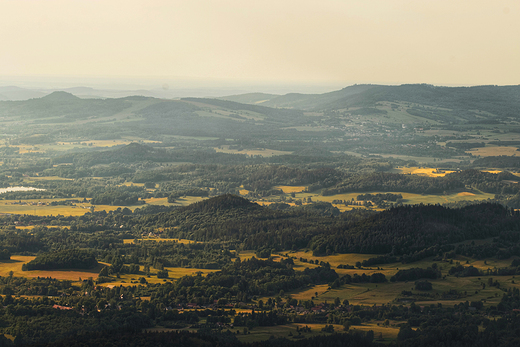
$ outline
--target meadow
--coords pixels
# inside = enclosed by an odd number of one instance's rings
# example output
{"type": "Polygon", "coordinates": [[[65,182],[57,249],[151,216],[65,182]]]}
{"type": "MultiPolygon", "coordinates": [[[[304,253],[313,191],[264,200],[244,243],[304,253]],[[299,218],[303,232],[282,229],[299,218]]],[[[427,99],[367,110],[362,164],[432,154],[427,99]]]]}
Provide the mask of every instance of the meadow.
{"type": "MultiPolygon", "coordinates": [[[[419,194],[394,191],[393,192],[370,191],[368,192],[354,192],[325,196],[321,195],[319,191],[310,193],[303,191],[307,187],[299,186],[276,186],[276,189],[280,189],[286,194],[294,193],[294,199],[310,199],[315,202],[319,201],[331,203],[335,200],[358,201],[357,196],[361,194],[373,194],[384,193],[401,194],[403,198],[402,201],[403,204],[438,204],[451,203],[463,201],[469,201],[493,199],[495,195],[490,193],[484,193],[478,190],[465,190],[448,192],[447,194],[419,194]]],[[[261,199],[255,202],[261,205],[268,205],[274,202],[287,202],[283,200],[282,201],[279,195],[261,199]]],[[[338,204],[332,204],[342,212],[351,210],[355,208],[367,208],[363,206],[338,204]]],[[[284,200],[287,200],[291,197],[286,195],[284,200]]],[[[288,203],[290,205],[295,207],[295,203],[288,203]]],[[[419,169],[422,171],[427,171],[430,169],[419,169]]],[[[377,210],[381,209],[371,207],[371,209],[377,210]]],[[[439,173],[439,175],[443,175],[447,173],[439,173]]]]}
{"type": "MultiPolygon", "coordinates": [[[[120,206],[106,205],[92,205],[88,202],[79,202],[72,205],[62,205],[52,206],[50,202],[57,201],[63,201],[72,199],[27,199],[20,203],[19,200],[0,200],[0,214],[27,214],[39,216],[46,216],[50,215],[55,216],[59,215],[66,216],[81,216],[90,211],[92,207],[97,211],[113,211],[119,208],[128,208],[133,211],[137,208],[141,208],[145,205],[120,206]]],[[[189,196],[177,199],[175,203],[168,203],[167,198],[151,198],[145,200],[147,204],[154,205],[177,206],[187,206],[193,203],[206,199],[201,197],[192,197],[189,196]]]]}
{"type": "Polygon", "coordinates": [[[489,146],[478,148],[465,152],[471,154],[476,157],[499,156],[519,156],[520,154],[517,147],[505,146],[489,146]]]}
{"type": "Polygon", "coordinates": [[[218,152],[232,154],[245,154],[251,156],[257,156],[270,157],[274,156],[291,154],[293,152],[275,150],[264,148],[239,149],[232,149],[230,145],[225,145],[213,148],[218,152]]]}

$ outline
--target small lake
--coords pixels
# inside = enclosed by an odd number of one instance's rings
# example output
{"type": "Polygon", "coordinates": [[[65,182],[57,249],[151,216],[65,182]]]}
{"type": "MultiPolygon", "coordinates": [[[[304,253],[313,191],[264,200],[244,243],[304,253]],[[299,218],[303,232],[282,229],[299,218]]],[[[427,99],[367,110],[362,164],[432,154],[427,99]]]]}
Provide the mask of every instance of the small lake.
{"type": "Polygon", "coordinates": [[[31,191],[43,191],[46,189],[40,189],[32,187],[28,187],[18,186],[16,187],[0,188],[0,194],[8,192],[31,191]]]}

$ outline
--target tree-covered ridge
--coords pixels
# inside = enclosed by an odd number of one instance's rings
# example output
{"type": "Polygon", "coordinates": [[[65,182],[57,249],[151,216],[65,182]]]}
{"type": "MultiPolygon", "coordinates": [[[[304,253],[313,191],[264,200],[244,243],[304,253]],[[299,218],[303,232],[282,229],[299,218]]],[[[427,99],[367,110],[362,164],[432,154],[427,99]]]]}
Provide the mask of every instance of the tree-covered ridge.
{"type": "Polygon", "coordinates": [[[318,235],[313,238],[309,245],[316,254],[338,253],[391,253],[395,255],[407,254],[423,250],[434,246],[450,244],[470,239],[480,239],[497,236],[504,230],[517,230],[520,226],[520,214],[499,204],[482,203],[484,204],[472,205],[458,209],[451,209],[436,205],[421,205],[396,207],[367,218],[340,232],[318,235]]]}
{"type": "Polygon", "coordinates": [[[82,118],[93,117],[99,118],[113,115],[131,106],[131,104],[124,99],[81,99],[69,93],[57,91],[41,98],[30,99],[23,101],[4,101],[0,102],[0,115],[8,117],[23,115],[26,118],[36,119],[49,118],[59,118],[59,122],[64,122],[64,120],[74,121],[82,118]]]}
{"type": "Polygon", "coordinates": [[[286,212],[273,210],[250,202],[246,199],[236,196],[227,194],[219,197],[212,198],[184,208],[168,212],[136,219],[131,222],[132,228],[152,227],[158,225],[165,227],[164,234],[169,237],[186,238],[201,241],[211,241],[215,240],[239,242],[247,249],[255,249],[267,246],[280,250],[295,247],[305,247],[312,236],[322,232],[337,223],[344,223],[340,220],[323,216],[319,213],[297,209],[286,212]]]}
{"type": "Polygon", "coordinates": [[[504,194],[515,194],[520,191],[520,187],[516,184],[519,178],[511,173],[507,172],[494,173],[486,172],[474,169],[468,169],[447,174],[443,177],[433,177],[382,172],[377,172],[364,175],[349,175],[333,186],[322,191],[322,195],[326,196],[350,192],[377,191],[384,191],[388,192],[397,191],[424,194],[434,194],[466,188],[475,188],[487,193],[504,194]]]}
{"type": "Polygon", "coordinates": [[[246,200],[232,195],[226,195],[201,202],[191,207],[136,219],[132,222],[134,227],[149,227],[155,225],[163,225],[167,227],[165,234],[171,237],[181,237],[204,241],[215,240],[240,242],[247,249],[259,249],[266,246],[281,250],[286,249],[309,247],[317,254],[344,253],[369,253],[403,255],[427,249],[434,246],[450,244],[470,239],[481,239],[498,235],[505,230],[516,230],[520,225],[520,217],[518,213],[497,204],[486,203],[455,209],[429,205],[395,207],[377,214],[363,213],[359,211],[346,212],[335,218],[311,212],[311,210],[273,210],[250,203],[246,200]]]}
{"type": "Polygon", "coordinates": [[[95,267],[98,263],[92,251],[74,249],[76,250],[64,250],[55,252],[43,253],[39,253],[36,258],[23,265],[22,269],[25,271],[36,270],[70,269],[89,269],[95,267]]]}
{"type": "Polygon", "coordinates": [[[439,193],[450,190],[464,188],[464,184],[459,180],[448,177],[429,177],[414,175],[407,175],[392,173],[379,172],[366,175],[353,175],[345,179],[333,187],[322,190],[322,195],[332,195],[350,192],[377,191],[397,191],[417,193],[439,193]]]}
{"type": "MultiPolygon", "coordinates": [[[[343,109],[351,107],[367,107],[374,106],[381,102],[403,102],[438,107],[442,109],[432,112],[433,119],[442,121],[444,109],[458,111],[457,113],[450,111],[452,115],[457,117],[461,116],[461,110],[480,110],[488,112],[501,118],[508,117],[517,117],[520,104],[520,86],[485,86],[463,87],[443,87],[424,84],[405,84],[398,86],[370,85],[357,85],[346,87],[341,90],[322,94],[289,94],[272,98],[263,104],[273,107],[291,107],[309,110],[330,110],[343,109]]],[[[466,121],[481,120],[484,115],[477,115],[471,112],[466,121]]]]}

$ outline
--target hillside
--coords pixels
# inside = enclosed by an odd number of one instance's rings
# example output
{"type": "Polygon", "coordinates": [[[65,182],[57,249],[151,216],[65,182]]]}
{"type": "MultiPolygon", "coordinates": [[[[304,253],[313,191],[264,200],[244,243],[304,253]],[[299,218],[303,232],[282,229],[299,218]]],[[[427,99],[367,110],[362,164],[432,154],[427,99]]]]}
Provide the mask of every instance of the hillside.
{"type": "MultiPolygon", "coordinates": [[[[415,104],[413,106],[425,106],[449,109],[458,111],[481,110],[500,117],[518,117],[518,110],[520,106],[520,86],[487,86],[465,87],[442,87],[423,84],[415,85],[386,86],[380,85],[358,85],[350,86],[338,91],[321,94],[288,94],[270,99],[261,104],[265,106],[302,109],[316,111],[345,109],[351,107],[373,107],[382,102],[403,103],[415,104]]],[[[433,112],[432,116],[443,114],[433,112]]]]}

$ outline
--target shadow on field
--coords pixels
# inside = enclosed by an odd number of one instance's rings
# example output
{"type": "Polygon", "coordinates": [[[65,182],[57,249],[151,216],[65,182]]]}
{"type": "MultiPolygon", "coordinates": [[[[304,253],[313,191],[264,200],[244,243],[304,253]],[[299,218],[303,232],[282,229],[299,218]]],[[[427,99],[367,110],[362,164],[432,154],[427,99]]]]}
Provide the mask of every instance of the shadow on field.
{"type": "Polygon", "coordinates": [[[7,260],[0,260],[0,263],[18,263],[23,262],[23,261],[11,259],[7,260]]]}

